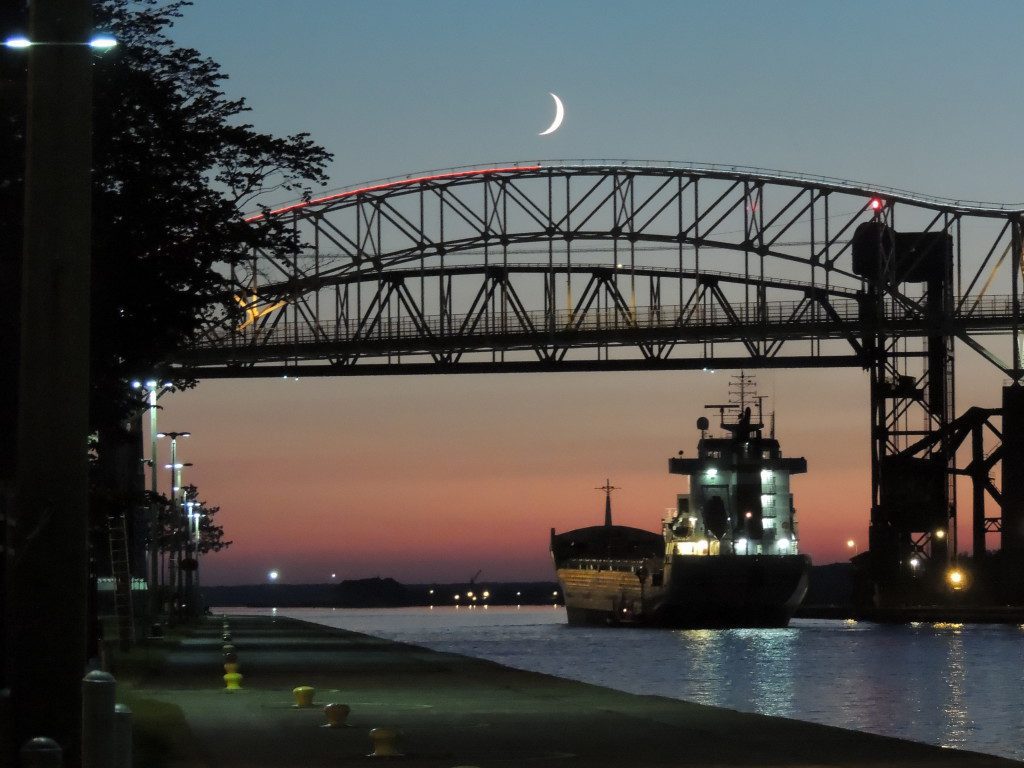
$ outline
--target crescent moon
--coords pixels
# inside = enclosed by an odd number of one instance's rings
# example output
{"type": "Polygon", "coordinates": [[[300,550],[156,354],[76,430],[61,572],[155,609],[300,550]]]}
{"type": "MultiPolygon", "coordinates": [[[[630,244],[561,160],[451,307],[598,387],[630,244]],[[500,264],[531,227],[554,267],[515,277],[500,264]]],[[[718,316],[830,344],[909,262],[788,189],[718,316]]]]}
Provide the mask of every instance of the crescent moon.
{"type": "Polygon", "coordinates": [[[565,116],[565,112],[563,104],[559,97],[553,93],[550,93],[555,103],[556,111],[554,119],[551,125],[545,130],[538,135],[542,136],[550,134],[557,130],[560,126],[565,116]]]}

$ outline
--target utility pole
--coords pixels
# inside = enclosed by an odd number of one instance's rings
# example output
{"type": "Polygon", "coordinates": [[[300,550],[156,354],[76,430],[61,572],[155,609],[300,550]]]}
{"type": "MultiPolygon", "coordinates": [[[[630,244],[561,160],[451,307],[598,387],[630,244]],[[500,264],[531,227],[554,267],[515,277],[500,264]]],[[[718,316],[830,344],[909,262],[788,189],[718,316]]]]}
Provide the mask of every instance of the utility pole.
{"type": "Polygon", "coordinates": [[[46,43],[29,47],[24,237],[21,284],[19,386],[13,549],[9,576],[6,627],[8,638],[6,665],[11,692],[13,748],[36,736],[50,736],[62,746],[67,766],[79,766],[81,737],[81,682],[86,666],[88,550],[88,459],[91,195],[91,5],[89,0],[34,0],[30,5],[29,41],[46,43]]]}

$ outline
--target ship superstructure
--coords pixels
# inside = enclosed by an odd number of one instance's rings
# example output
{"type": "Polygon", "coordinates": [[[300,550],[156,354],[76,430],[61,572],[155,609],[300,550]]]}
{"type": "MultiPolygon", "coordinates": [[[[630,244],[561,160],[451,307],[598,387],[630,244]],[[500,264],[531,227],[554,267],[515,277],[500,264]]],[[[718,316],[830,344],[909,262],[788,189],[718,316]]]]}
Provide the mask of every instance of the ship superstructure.
{"type": "Polygon", "coordinates": [[[696,458],[673,458],[669,460],[669,472],[689,477],[689,492],[678,496],[676,510],[664,522],[664,538],[675,543],[675,552],[682,555],[695,554],[751,556],[756,555],[794,555],[800,552],[790,480],[790,475],[807,472],[805,458],[784,458],[773,427],[768,437],[763,436],[762,397],[757,396],[753,377],[741,374],[734,378],[730,388],[731,400],[726,404],[704,406],[718,411],[722,436],[709,435],[709,420],[705,417],[698,418],[697,427],[701,432],[696,458]],[[756,418],[752,413],[752,405],[757,405],[756,418]]]}

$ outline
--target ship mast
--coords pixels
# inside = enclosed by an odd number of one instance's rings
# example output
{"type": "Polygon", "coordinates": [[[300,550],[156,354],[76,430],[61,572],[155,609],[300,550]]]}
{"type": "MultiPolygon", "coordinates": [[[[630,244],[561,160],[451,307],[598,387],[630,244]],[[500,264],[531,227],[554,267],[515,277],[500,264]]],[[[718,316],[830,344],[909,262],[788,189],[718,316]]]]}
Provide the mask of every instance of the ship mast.
{"type": "Polygon", "coordinates": [[[619,490],[620,488],[611,486],[610,482],[607,478],[605,485],[600,487],[595,488],[595,490],[601,490],[605,492],[606,497],[605,512],[604,525],[608,527],[612,526],[611,501],[611,492],[614,490],[619,490]]]}

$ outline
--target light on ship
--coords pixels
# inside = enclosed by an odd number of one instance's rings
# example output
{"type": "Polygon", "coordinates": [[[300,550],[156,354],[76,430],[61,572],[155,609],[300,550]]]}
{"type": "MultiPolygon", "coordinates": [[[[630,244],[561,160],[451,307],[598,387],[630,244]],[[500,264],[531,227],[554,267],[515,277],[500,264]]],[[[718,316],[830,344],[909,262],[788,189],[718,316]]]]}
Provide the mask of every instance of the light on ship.
{"type": "Polygon", "coordinates": [[[768,469],[761,469],[760,476],[762,481],[768,481],[772,479],[772,471],[768,469]]]}
{"type": "Polygon", "coordinates": [[[711,477],[716,477],[719,471],[715,468],[710,468],[706,470],[706,476],[711,477]]]}
{"type": "Polygon", "coordinates": [[[782,538],[777,541],[777,546],[780,551],[788,551],[790,542],[787,538],[782,538]]]}

